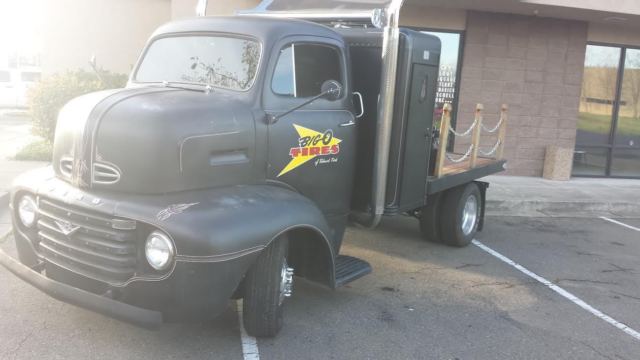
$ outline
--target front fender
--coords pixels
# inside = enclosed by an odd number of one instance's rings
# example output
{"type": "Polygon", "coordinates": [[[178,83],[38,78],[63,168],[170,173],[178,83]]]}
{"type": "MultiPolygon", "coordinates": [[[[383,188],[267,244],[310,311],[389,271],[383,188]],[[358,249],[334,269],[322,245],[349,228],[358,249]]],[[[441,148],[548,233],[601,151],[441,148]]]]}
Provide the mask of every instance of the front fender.
{"type": "MultiPolygon", "coordinates": [[[[178,242],[177,247],[180,258],[185,260],[196,261],[214,260],[226,256],[264,248],[279,235],[287,231],[300,228],[312,229],[323,236],[330,247],[330,229],[323,214],[311,201],[299,194],[290,190],[270,185],[239,185],[202,191],[183,193],[179,196],[171,195],[163,208],[155,207],[151,213],[146,213],[145,218],[151,216],[154,224],[165,229],[178,242]]],[[[135,217],[138,210],[138,202],[132,201],[127,203],[121,203],[117,210],[120,216],[135,217]]]]}
{"type": "MultiPolygon", "coordinates": [[[[323,214],[312,201],[292,190],[272,185],[242,185],[155,195],[140,195],[79,189],[55,177],[50,169],[26,174],[13,183],[12,200],[20,192],[30,192],[64,202],[70,205],[122,218],[132,219],[160,229],[170,235],[174,241],[177,253],[176,259],[180,262],[221,262],[245,257],[255,257],[277,237],[286,232],[291,232],[306,240],[313,238],[314,248],[323,251],[324,278],[329,280],[325,283],[330,286],[334,268],[333,264],[336,250],[333,245],[332,232],[323,214]]],[[[246,272],[252,261],[248,262],[246,272]]]]}

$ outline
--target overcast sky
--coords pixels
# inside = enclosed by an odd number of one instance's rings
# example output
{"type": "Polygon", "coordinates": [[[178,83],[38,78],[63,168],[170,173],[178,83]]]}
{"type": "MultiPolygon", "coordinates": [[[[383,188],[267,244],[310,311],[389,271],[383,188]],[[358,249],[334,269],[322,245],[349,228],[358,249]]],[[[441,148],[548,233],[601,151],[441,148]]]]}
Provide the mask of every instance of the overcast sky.
{"type": "MultiPolygon", "coordinates": [[[[31,55],[38,54],[42,48],[41,34],[44,17],[41,0],[0,0],[0,61],[4,60],[4,56],[17,52],[24,55],[31,55]]],[[[7,65],[0,63],[0,68],[7,65]]]]}
{"type": "Polygon", "coordinates": [[[459,50],[460,34],[456,33],[429,32],[428,32],[424,32],[426,33],[434,35],[440,38],[442,46],[441,51],[441,57],[440,62],[441,66],[453,66],[457,64],[459,50]]]}

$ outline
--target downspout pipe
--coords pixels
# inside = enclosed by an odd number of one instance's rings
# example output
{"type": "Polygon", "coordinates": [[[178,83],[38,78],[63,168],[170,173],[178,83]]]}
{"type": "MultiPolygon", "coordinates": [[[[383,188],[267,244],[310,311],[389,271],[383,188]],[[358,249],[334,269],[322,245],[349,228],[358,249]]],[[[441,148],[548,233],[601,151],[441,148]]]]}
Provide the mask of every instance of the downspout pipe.
{"type": "Polygon", "coordinates": [[[374,228],[379,224],[384,212],[391,139],[396,83],[399,47],[399,16],[404,0],[393,0],[386,10],[386,16],[383,34],[381,85],[377,111],[376,140],[374,155],[371,202],[371,212],[364,214],[353,214],[354,220],[365,227],[374,228]]]}

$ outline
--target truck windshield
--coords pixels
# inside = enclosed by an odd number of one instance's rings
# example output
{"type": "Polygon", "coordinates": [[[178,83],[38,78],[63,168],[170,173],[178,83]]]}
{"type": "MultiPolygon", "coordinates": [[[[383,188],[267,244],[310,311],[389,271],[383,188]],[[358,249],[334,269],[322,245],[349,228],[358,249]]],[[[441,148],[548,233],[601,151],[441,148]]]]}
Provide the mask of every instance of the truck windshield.
{"type": "Polygon", "coordinates": [[[239,91],[248,90],[252,85],[255,78],[260,57],[260,44],[256,41],[242,38],[219,36],[177,36],[157,39],[151,44],[143,57],[135,75],[134,81],[146,83],[164,82],[183,83],[207,85],[239,91]]]}

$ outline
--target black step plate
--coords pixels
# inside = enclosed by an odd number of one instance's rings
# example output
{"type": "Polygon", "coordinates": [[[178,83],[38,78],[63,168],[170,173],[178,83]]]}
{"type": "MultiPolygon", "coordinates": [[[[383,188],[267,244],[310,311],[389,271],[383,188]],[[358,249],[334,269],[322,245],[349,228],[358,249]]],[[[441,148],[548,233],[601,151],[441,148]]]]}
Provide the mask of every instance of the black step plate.
{"type": "Polygon", "coordinates": [[[363,260],[353,257],[344,255],[340,255],[336,258],[335,275],[335,288],[340,287],[357,279],[371,273],[372,269],[369,263],[363,260]]]}

